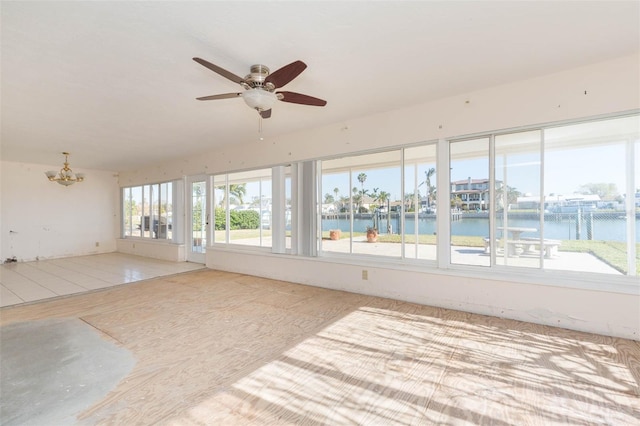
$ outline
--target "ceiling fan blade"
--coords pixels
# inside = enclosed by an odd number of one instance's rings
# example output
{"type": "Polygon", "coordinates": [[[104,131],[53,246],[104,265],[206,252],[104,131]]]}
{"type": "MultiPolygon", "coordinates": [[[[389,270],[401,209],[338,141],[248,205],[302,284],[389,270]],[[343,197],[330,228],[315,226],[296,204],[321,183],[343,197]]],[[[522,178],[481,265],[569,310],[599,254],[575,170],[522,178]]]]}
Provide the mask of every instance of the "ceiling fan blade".
{"type": "Polygon", "coordinates": [[[266,77],[265,83],[272,83],[275,88],[280,88],[287,84],[295,78],[306,69],[307,65],[303,61],[298,60],[277,70],[266,77]]]}
{"type": "Polygon", "coordinates": [[[195,98],[198,100],[202,100],[200,101],[206,100],[210,100],[225,99],[238,97],[242,95],[242,93],[229,93],[225,94],[222,94],[207,96],[195,98]]]}
{"type": "Polygon", "coordinates": [[[321,99],[306,95],[293,92],[284,91],[282,92],[276,92],[276,94],[281,101],[285,102],[301,104],[315,106],[324,106],[328,103],[326,101],[321,99]]]}
{"type": "Polygon", "coordinates": [[[230,80],[239,84],[243,82],[244,79],[220,67],[198,57],[194,57],[193,60],[224,77],[230,80]]]}
{"type": "Polygon", "coordinates": [[[259,112],[260,116],[264,119],[270,118],[271,117],[272,109],[268,109],[270,110],[261,111],[259,112]]]}

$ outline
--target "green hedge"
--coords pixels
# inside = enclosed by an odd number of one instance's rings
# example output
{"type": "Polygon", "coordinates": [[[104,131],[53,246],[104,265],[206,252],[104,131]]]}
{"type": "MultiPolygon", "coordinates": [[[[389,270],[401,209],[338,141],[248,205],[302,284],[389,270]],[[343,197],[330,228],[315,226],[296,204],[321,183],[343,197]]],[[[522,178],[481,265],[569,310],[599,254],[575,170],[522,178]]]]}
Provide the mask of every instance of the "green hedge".
{"type": "MultiPolygon", "coordinates": [[[[253,210],[239,210],[241,211],[231,210],[230,213],[230,230],[247,229],[258,229],[260,226],[260,218],[259,213],[253,210]]],[[[215,208],[215,230],[225,230],[225,211],[221,208],[215,208]]]]}

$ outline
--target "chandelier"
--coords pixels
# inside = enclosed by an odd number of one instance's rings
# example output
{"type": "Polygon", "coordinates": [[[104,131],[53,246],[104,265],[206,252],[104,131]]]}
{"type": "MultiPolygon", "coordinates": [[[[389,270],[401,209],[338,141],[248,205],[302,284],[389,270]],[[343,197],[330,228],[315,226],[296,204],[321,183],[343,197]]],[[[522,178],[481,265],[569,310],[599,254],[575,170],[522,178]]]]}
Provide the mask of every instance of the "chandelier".
{"type": "Polygon", "coordinates": [[[82,182],[84,179],[84,174],[80,173],[73,173],[71,169],[69,168],[68,157],[70,155],[67,151],[62,153],[65,157],[64,167],[57,173],[54,171],[49,171],[45,172],[46,176],[50,181],[54,181],[61,185],[68,186],[73,184],[76,182],[82,182]]]}

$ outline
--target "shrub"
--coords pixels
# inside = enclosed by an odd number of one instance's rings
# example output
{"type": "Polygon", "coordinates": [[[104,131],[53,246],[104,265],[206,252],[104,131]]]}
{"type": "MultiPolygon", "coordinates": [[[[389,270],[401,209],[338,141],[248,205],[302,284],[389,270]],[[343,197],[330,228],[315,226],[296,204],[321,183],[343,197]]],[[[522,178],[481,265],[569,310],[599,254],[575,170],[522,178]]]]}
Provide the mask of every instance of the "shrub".
{"type": "Polygon", "coordinates": [[[215,230],[225,230],[226,228],[226,219],[225,210],[222,208],[215,208],[215,225],[214,223],[215,230]]]}
{"type": "Polygon", "coordinates": [[[260,218],[259,213],[253,210],[242,210],[238,211],[230,211],[230,230],[243,229],[258,229],[260,226],[260,218]]]}

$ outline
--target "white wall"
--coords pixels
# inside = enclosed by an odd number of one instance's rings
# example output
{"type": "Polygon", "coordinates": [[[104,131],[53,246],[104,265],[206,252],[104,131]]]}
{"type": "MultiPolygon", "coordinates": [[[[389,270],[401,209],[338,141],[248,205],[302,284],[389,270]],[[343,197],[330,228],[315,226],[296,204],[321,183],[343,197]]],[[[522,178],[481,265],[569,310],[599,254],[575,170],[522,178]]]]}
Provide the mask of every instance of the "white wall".
{"type": "Polygon", "coordinates": [[[114,172],[80,169],[74,167],[74,172],[86,173],[86,181],[66,187],[49,181],[43,172],[50,170],[59,170],[63,164],[47,165],[20,163],[2,161],[0,170],[1,186],[0,209],[1,261],[14,256],[20,261],[83,255],[116,251],[116,239],[119,235],[120,205],[117,178],[114,172]]]}
{"type": "MultiPolygon", "coordinates": [[[[511,128],[640,109],[640,55],[634,55],[614,60],[414,106],[259,142],[255,141],[139,171],[120,174],[120,185],[125,186],[171,179],[199,173],[215,173],[280,164],[301,160],[511,128]]],[[[313,259],[225,251],[207,248],[208,267],[393,298],[599,333],[636,339],[640,339],[640,286],[636,277],[624,277],[620,288],[627,287],[625,291],[597,291],[598,281],[582,287],[578,279],[571,282],[551,274],[535,281],[478,271],[474,277],[468,272],[371,267],[354,260],[344,263],[313,259]],[[369,268],[369,281],[360,279],[363,266],[369,268]]],[[[602,285],[611,279],[602,276],[602,285]]]]}
{"type": "MultiPolygon", "coordinates": [[[[414,266],[398,265],[385,267],[384,261],[377,260],[345,262],[336,259],[299,257],[261,253],[250,253],[207,248],[207,268],[242,273],[327,288],[408,301],[428,305],[596,333],[640,340],[640,297],[637,282],[635,293],[610,292],[579,288],[584,283],[578,278],[572,281],[551,276],[541,280],[482,271],[430,270],[414,266]],[[362,270],[367,270],[368,280],[362,280],[362,270]]],[[[604,276],[603,281],[613,278],[604,276]]]]}
{"type": "Polygon", "coordinates": [[[164,241],[158,241],[130,238],[123,238],[116,241],[117,252],[164,260],[178,262],[186,260],[185,244],[177,244],[164,241]]]}

